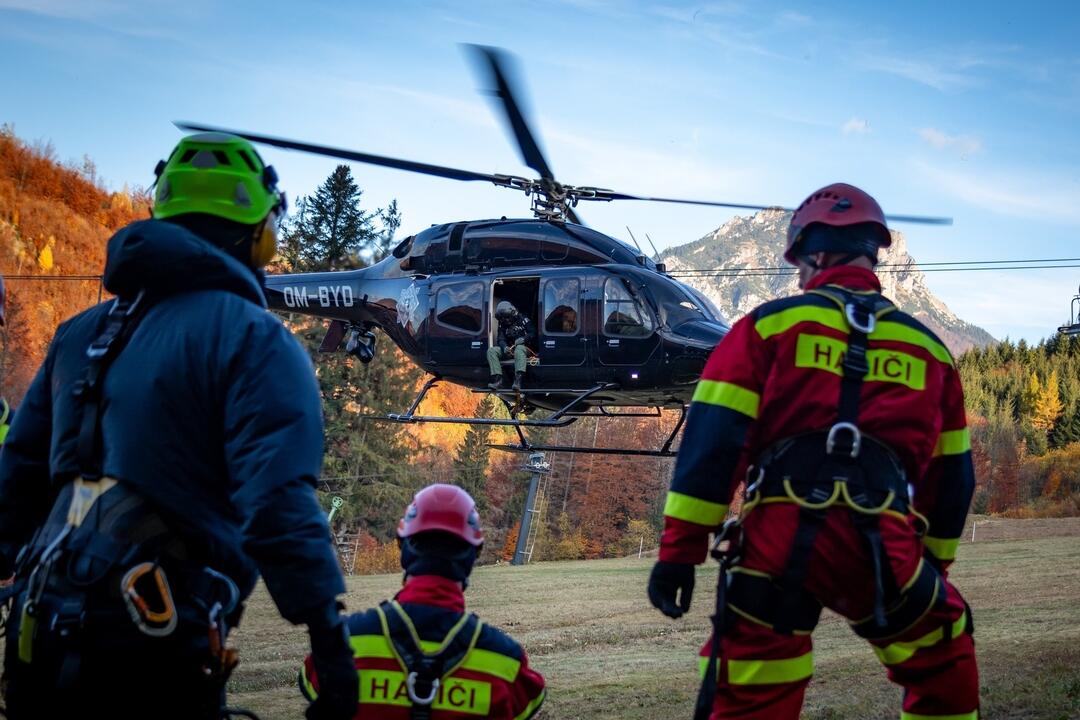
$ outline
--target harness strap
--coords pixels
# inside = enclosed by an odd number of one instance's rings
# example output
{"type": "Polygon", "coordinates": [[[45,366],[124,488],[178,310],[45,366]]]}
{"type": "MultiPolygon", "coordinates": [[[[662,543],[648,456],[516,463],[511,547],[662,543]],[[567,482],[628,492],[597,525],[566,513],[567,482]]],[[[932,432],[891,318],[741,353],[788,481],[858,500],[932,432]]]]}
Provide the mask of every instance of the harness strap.
{"type": "Polygon", "coordinates": [[[814,540],[828,515],[828,509],[813,509],[802,506],[799,511],[799,520],[792,546],[784,572],[777,582],[782,594],[780,599],[774,629],[777,633],[792,635],[802,598],[801,591],[809,569],[809,562],[814,540]]]}
{"type": "Polygon", "coordinates": [[[730,628],[732,619],[727,610],[727,581],[729,568],[738,561],[741,553],[741,526],[737,520],[728,520],[716,538],[710,553],[719,563],[715,611],[711,617],[712,637],[709,656],[695,705],[694,720],[706,720],[710,717],[715,700],[717,681],[717,670],[720,658],[722,638],[730,628]],[[726,540],[727,544],[726,548],[721,546],[726,540]]]}
{"type": "Polygon", "coordinates": [[[435,703],[439,695],[440,684],[443,678],[456,670],[474,648],[483,625],[474,612],[463,616],[444,638],[438,651],[430,653],[424,651],[421,640],[412,621],[397,601],[384,601],[377,609],[384,632],[407,672],[406,687],[411,704],[410,720],[429,720],[435,703]]]}
{"type": "Polygon", "coordinates": [[[116,298],[106,316],[103,330],[85,351],[89,360],[83,378],[75,385],[74,394],[82,409],[82,414],[77,445],[77,456],[81,476],[87,480],[96,480],[102,477],[102,453],[100,433],[101,402],[104,377],[109,367],[127,343],[146,311],[145,290],[140,290],[134,298],[116,298]]]}

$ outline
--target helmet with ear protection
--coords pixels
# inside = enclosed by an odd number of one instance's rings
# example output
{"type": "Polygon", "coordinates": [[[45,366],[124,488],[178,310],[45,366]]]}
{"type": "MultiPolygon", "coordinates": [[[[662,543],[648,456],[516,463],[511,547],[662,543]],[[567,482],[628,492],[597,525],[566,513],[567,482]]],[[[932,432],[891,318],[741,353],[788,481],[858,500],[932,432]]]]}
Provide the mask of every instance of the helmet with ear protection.
{"type": "Polygon", "coordinates": [[[260,225],[253,238],[251,253],[252,264],[256,267],[265,266],[276,252],[277,219],[287,211],[286,195],[277,188],[278,177],[272,166],[266,165],[250,142],[240,137],[224,133],[209,132],[195,134],[181,139],[167,160],[160,161],[155,169],[157,177],[152,214],[155,219],[166,219],[185,214],[199,213],[218,217],[245,225],[260,225]]]}

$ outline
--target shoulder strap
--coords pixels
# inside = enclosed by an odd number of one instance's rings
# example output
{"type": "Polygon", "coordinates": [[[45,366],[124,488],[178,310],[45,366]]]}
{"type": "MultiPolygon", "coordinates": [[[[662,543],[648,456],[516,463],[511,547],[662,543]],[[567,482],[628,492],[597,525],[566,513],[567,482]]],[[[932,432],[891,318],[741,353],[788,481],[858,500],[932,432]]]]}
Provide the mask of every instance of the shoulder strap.
{"type": "Polygon", "coordinates": [[[144,315],[149,304],[143,289],[133,298],[115,298],[107,314],[102,331],[85,351],[89,360],[83,378],[75,385],[74,394],[82,412],[77,448],[80,475],[87,480],[98,480],[102,474],[100,423],[102,392],[104,377],[109,367],[124,347],[144,315]]]}
{"type": "Polygon", "coordinates": [[[407,672],[406,686],[412,706],[411,720],[425,720],[430,717],[431,709],[437,697],[442,678],[454,672],[474,648],[483,624],[474,613],[464,614],[444,638],[439,649],[433,653],[427,653],[423,649],[421,640],[410,617],[396,601],[384,601],[377,609],[383,631],[407,672]]]}
{"type": "Polygon", "coordinates": [[[841,389],[838,405],[837,421],[830,430],[827,453],[855,457],[858,453],[858,417],[861,386],[869,370],[867,351],[869,335],[873,333],[879,318],[896,309],[894,305],[878,293],[859,293],[835,286],[827,286],[809,291],[829,299],[840,307],[849,328],[848,347],[841,367],[842,371],[841,389]]]}

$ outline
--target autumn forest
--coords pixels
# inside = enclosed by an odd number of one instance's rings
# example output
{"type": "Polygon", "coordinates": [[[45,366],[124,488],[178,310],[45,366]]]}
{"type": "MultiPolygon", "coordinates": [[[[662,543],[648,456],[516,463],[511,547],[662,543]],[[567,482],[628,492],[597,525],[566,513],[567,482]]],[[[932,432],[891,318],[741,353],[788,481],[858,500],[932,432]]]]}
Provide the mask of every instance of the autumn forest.
{"type": "MultiPolygon", "coordinates": [[[[487,443],[508,441],[503,430],[477,426],[407,426],[363,420],[363,415],[399,412],[407,407],[423,375],[387,342],[381,342],[377,359],[367,365],[342,354],[317,354],[325,323],[301,316],[283,316],[283,320],[311,353],[323,394],[327,442],[320,494],[328,510],[333,495],[346,501],[334,519],[334,530],[354,551],[348,562],[357,573],[396,569],[396,549],[391,541],[397,518],[414,490],[432,481],[454,482],[468,489],[478,501],[488,536],[483,559],[488,562],[511,557],[528,481],[520,456],[490,450],[487,443]]],[[[6,278],[8,325],[0,330],[0,392],[16,406],[41,361],[57,324],[104,298],[99,282],[108,237],[125,223],[148,216],[149,196],[144,189],[105,190],[91,160],[60,162],[50,145],[25,143],[6,125],[0,131],[0,273],[6,278]]],[[[956,360],[964,381],[978,485],[973,511],[1027,517],[1080,515],[1080,338],[1053,337],[1034,346],[1006,341],[967,352],[956,360]]],[[[661,520],[661,504],[673,462],[667,459],[555,454],[543,488],[543,518],[535,540],[533,560],[621,556],[656,546],[661,520]]],[[[346,166],[340,166],[282,223],[280,255],[270,271],[300,271],[356,268],[375,262],[388,253],[407,207],[364,208],[363,194],[346,166]]],[[[627,418],[598,423],[591,417],[532,439],[560,445],[658,447],[676,419],[667,413],[660,418],[627,418]]],[[[425,414],[492,415],[491,401],[461,388],[433,392],[423,406],[425,414]]]]}

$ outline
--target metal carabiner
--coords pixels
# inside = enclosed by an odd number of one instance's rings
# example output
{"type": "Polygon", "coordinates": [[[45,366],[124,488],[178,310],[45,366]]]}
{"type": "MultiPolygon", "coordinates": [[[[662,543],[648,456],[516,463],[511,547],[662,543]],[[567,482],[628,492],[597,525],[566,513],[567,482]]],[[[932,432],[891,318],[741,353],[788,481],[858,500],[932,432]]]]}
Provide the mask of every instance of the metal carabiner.
{"type": "Polygon", "coordinates": [[[160,565],[148,562],[144,562],[134,566],[126,572],[121,581],[121,594],[130,616],[140,631],[151,637],[166,637],[175,630],[177,623],[177,614],[167,579],[160,565]],[[148,604],[135,587],[136,583],[147,574],[152,574],[162,605],[161,611],[151,610],[148,604]]]}
{"type": "Polygon", "coordinates": [[[432,704],[436,698],[440,684],[440,680],[436,678],[432,680],[430,696],[424,698],[418,697],[415,691],[415,684],[418,673],[414,671],[409,673],[406,682],[407,694],[411,701],[417,705],[428,706],[432,704]]]}
{"type": "Polygon", "coordinates": [[[855,303],[847,303],[845,306],[845,315],[848,322],[852,328],[868,335],[872,334],[876,326],[876,318],[874,314],[871,310],[867,310],[867,316],[865,324],[856,317],[856,307],[855,303]]]}
{"type": "Polygon", "coordinates": [[[832,455],[837,441],[836,436],[839,431],[849,431],[852,435],[852,445],[850,453],[850,458],[857,458],[860,452],[861,446],[861,433],[859,429],[855,424],[848,422],[836,422],[829,430],[826,441],[826,454],[832,455]]]}

